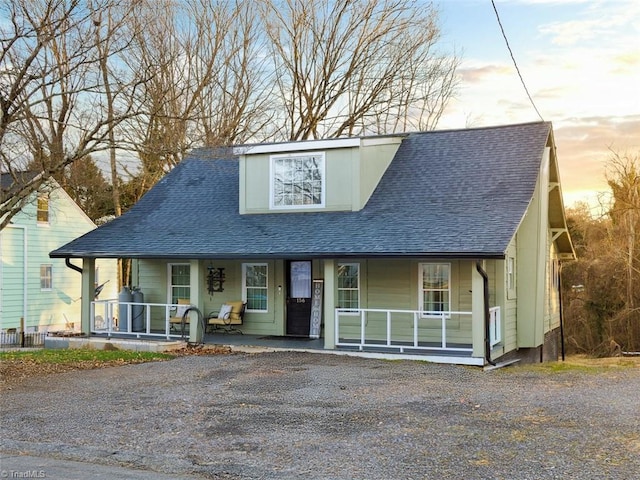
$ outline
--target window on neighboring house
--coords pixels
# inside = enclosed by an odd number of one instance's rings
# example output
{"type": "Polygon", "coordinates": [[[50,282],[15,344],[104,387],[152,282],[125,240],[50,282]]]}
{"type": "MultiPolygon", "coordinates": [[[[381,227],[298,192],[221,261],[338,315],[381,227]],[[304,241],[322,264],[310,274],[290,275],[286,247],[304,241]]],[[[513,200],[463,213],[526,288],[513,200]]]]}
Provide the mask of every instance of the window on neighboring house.
{"type": "Polygon", "coordinates": [[[243,300],[246,301],[246,310],[251,311],[264,312],[268,311],[268,301],[267,303],[268,285],[267,281],[268,275],[268,267],[266,263],[246,263],[242,265],[243,287],[243,300]]]}
{"type": "Polygon", "coordinates": [[[37,223],[42,224],[49,224],[49,195],[44,193],[38,195],[37,202],[37,223]]]}
{"type": "Polygon", "coordinates": [[[325,160],[324,153],[308,153],[302,154],[279,155],[271,157],[271,208],[277,209],[296,208],[323,207],[325,203],[325,160]]]}
{"type": "Polygon", "coordinates": [[[450,311],[450,299],[451,295],[450,286],[450,264],[438,263],[422,263],[419,268],[420,272],[420,308],[425,312],[425,316],[429,316],[429,312],[446,312],[450,311]]]}
{"type": "Polygon", "coordinates": [[[359,263],[339,263],[337,272],[338,272],[337,282],[338,292],[338,308],[347,309],[358,309],[359,307],[360,290],[359,271],[359,263]]]}
{"type": "Polygon", "coordinates": [[[515,257],[508,256],[507,261],[507,282],[508,298],[516,298],[516,276],[515,257]]]}
{"type": "Polygon", "coordinates": [[[52,264],[41,264],[40,267],[40,286],[41,290],[52,290],[52,264]]]}
{"type": "Polygon", "coordinates": [[[170,279],[169,290],[169,300],[171,304],[179,304],[178,300],[181,299],[190,300],[190,264],[169,264],[169,275],[170,279]]]}

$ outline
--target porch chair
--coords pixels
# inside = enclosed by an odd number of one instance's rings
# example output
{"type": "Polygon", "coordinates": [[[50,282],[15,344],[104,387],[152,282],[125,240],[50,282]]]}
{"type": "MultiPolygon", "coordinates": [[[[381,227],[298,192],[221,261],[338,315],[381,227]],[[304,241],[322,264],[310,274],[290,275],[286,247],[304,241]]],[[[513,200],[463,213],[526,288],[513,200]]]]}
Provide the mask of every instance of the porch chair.
{"type": "Polygon", "coordinates": [[[236,327],[243,324],[243,319],[246,307],[246,303],[239,301],[231,301],[223,304],[218,312],[212,312],[207,316],[206,325],[210,332],[213,330],[221,330],[225,333],[236,333],[243,334],[243,332],[236,327]]]}
{"type": "Polygon", "coordinates": [[[170,317],[169,321],[170,325],[170,332],[180,332],[184,337],[186,330],[185,326],[189,324],[189,315],[185,316],[185,311],[189,308],[190,304],[190,299],[185,299],[179,298],[177,302],[178,306],[176,308],[175,316],[170,317]]]}

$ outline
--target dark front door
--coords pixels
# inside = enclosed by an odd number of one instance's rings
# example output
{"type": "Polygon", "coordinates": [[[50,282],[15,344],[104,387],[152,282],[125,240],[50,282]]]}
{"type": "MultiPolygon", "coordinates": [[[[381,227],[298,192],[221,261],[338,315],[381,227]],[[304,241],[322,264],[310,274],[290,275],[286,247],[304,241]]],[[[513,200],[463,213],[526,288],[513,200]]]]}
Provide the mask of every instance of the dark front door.
{"type": "Polygon", "coordinates": [[[293,336],[309,336],[310,326],[312,286],[311,261],[289,261],[287,265],[288,274],[287,277],[287,309],[286,334],[293,336]]]}

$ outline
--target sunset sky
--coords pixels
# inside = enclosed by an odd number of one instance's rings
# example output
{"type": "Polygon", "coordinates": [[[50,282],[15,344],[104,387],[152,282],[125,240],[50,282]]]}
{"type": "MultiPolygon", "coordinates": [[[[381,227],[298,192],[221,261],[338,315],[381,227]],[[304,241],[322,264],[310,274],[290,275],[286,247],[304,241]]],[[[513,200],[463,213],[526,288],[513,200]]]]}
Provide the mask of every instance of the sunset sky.
{"type": "MultiPolygon", "coordinates": [[[[623,155],[640,156],[640,0],[496,0],[496,6],[508,40],[525,83],[542,118],[553,123],[565,203],[567,207],[582,199],[593,203],[596,193],[608,190],[605,178],[605,165],[611,154],[609,148],[623,155]]],[[[462,56],[460,92],[443,116],[438,128],[462,128],[536,121],[540,119],[528,98],[515,69],[490,0],[440,0],[435,2],[439,9],[445,45],[456,48],[462,56]]]]}

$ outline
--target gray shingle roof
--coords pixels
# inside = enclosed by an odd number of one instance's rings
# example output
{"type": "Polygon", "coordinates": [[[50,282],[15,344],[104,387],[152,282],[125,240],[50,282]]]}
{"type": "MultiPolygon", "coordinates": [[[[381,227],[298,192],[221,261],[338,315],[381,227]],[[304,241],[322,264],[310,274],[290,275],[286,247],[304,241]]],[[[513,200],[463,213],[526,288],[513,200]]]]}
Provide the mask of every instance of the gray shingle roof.
{"type": "Polygon", "coordinates": [[[17,191],[21,185],[29,182],[37,176],[42,174],[42,172],[34,171],[26,171],[22,172],[15,172],[13,175],[9,173],[0,173],[0,188],[2,196],[1,198],[5,198],[4,195],[10,195],[17,191]]]}
{"type": "Polygon", "coordinates": [[[410,134],[404,139],[391,163],[366,206],[359,212],[286,213],[239,215],[238,196],[239,171],[237,158],[209,159],[206,150],[196,150],[156,185],[126,214],[52,252],[52,257],[223,258],[388,256],[471,257],[498,257],[503,255],[521,220],[532,197],[545,147],[551,130],[551,123],[538,123],[463,130],[437,131],[410,134]]]}

